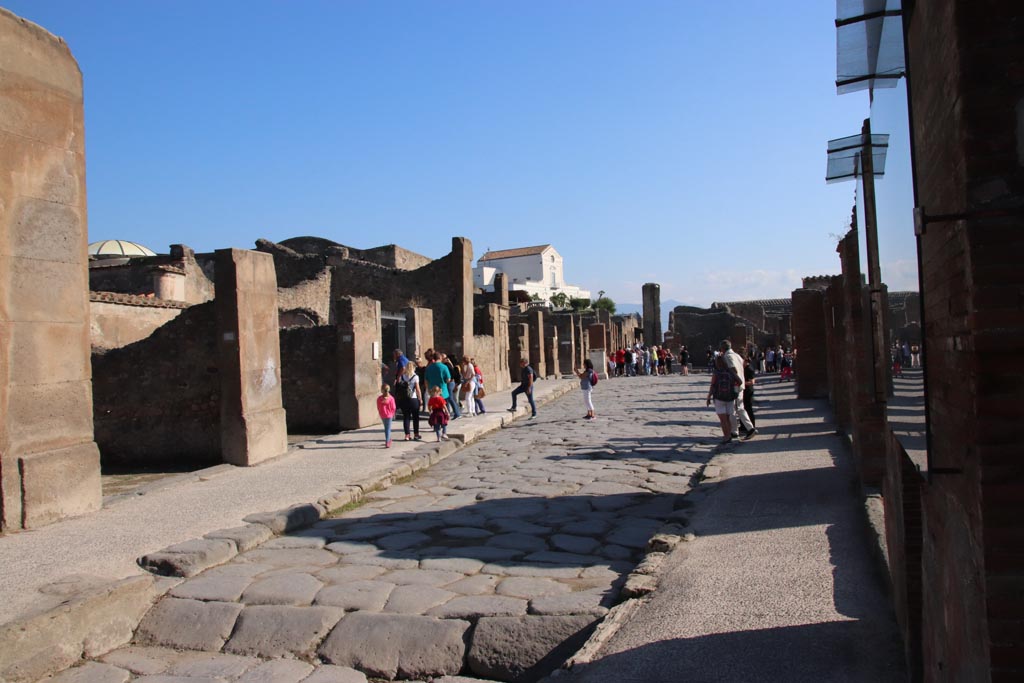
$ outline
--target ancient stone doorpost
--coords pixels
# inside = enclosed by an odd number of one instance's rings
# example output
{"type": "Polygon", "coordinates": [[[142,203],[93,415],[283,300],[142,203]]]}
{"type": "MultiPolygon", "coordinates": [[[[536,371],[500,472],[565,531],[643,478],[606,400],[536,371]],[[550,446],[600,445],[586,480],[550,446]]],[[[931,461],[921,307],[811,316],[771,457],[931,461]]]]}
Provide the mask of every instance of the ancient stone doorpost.
{"type": "Polygon", "coordinates": [[[272,256],[266,253],[236,249],[216,250],[216,298],[218,353],[221,378],[221,449],[224,463],[247,466],[284,454],[287,449],[287,431],[281,393],[280,344],[277,305],[277,280],[272,256]]]}
{"type": "Polygon", "coordinates": [[[338,384],[339,418],[341,430],[357,429],[376,423],[379,419],[376,407],[376,399],[380,391],[382,363],[386,362],[381,347],[381,307],[379,301],[363,297],[341,297],[336,302],[338,333],[338,384]]]}

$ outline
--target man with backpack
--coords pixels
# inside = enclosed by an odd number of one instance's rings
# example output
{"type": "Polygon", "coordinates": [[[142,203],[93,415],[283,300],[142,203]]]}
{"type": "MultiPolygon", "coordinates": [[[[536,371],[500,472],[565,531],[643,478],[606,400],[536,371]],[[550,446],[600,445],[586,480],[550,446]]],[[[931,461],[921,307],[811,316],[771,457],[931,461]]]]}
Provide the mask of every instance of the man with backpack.
{"type": "Polygon", "coordinates": [[[728,369],[735,374],[739,382],[738,393],[733,402],[733,409],[730,415],[731,438],[739,438],[737,419],[747,431],[742,440],[748,440],[756,435],[757,431],[745,409],[743,401],[743,358],[732,350],[731,340],[721,340],[719,347],[720,354],[723,358],[728,369]]]}

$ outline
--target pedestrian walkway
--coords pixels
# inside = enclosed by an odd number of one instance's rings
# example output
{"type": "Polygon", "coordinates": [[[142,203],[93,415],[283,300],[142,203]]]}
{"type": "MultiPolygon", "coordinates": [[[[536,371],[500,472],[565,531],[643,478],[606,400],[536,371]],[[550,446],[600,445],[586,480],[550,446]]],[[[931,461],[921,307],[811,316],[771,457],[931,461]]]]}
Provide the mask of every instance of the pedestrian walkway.
{"type": "MultiPolygon", "coordinates": [[[[658,589],[601,632],[562,681],[566,683],[717,681],[906,681],[900,637],[872,551],[848,451],[836,435],[824,402],[795,400],[793,385],[777,383],[770,375],[758,389],[757,438],[722,450],[709,464],[707,484],[691,496],[693,541],[677,548],[662,565],[658,589]]],[[[683,401],[692,407],[704,397],[706,378],[698,378],[689,385],[683,401]]],[[[699,412],[687,411],[672,417],[685,421],[699,412]]],[[[714,416],[702,415],[709,425],[714,416]]]]}

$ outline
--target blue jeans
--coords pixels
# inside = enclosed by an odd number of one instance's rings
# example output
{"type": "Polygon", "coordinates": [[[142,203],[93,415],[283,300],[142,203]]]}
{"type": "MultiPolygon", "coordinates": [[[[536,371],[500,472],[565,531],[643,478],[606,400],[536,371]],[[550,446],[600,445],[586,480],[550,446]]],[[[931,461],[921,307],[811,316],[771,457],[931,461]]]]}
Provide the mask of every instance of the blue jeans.
{"type": "Polygon", "coordinates": [[[391,418],[381,418],[384,427],[385,437],[386,442],[390,442],[392,440],[391,435],[392,421],[394,420],[391,418]]]}
{"type": "Polygon", "coordinates": [[[455,388],[456,386],[454,382],[448,382],[448,396],[446,400],[451,413],[452,419],[459,418],[461,414],[458,404],[457,396],[455,392],[455,388]]]}
{"type": "Polygon", "coordinates": [[[536,407],[532,393],[532,387],[528,389],[524,386],[521,385],[512,391],[512,409],[516,410],[517,396],[520,394],[525,394],[531,407],[532,415],[536,416],[537,412],[536,407]]]}

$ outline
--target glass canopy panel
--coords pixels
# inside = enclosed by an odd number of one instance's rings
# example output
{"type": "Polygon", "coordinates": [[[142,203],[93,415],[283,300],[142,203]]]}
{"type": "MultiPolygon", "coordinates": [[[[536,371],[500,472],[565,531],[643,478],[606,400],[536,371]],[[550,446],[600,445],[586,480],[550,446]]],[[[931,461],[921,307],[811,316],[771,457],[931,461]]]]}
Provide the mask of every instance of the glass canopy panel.
{"type": "MultiPolygon", "coordinates": [[[[860,175],[862,167],[861,156],[863,148],[863,135],[857,135],[832,140],[828,142],[826,180],[829,184],[855,178],[860,175]]],[[[884,176],[889,136],[885,134],[873,134],[871,138],[872,156],[874,175],[880,177],[884,176]]]]}
{"type": "Polygon", "coordinates": [[[837,0],[837,93],[842,94],[867,89],[895,87],[897,80],[905,74],[902,22],[900,0],[837,0]]]}

